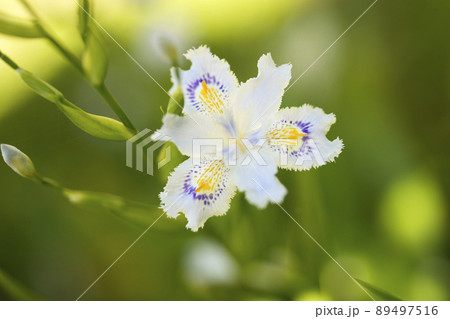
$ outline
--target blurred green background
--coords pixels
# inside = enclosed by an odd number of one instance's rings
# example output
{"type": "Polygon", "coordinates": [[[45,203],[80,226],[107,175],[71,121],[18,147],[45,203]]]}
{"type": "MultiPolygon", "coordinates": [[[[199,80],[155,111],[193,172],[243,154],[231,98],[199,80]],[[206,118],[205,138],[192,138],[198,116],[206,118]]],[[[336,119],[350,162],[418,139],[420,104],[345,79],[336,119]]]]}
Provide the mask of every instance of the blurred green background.
{"type": "MultiPolygon", "coordinates": [[[[394,1],[380,0],[285,94],[282,106],[295,106],[308,103],[338,115],[328,137],[340,136],[346,147],[336,162],[308,172],[280,172],[279,177],[289,190],[283,205],[351,275],[406,300],[450,300],[449,224],[450,156],[450,1],[394,1]]],[[[366,294],[275,204],[261,211],[248,204],[241,194],[235,197],[227,216],[211,218],[197,234],[186,230],[184,216],[175,221],[163,218],[83,296],[83,300],[369,300],[366,294]]],[[[206,43],[218,57],[225,58],[241,82],[256,75],[256,62],[263,53],[271,52],[276,64],[292,63],[295,80],[373,1],[328,0],[318,1],[306,0],[192,1],[96,0],[95,13],[99,21],[148,71],[165,88],[170,89],[169,64],[158,52],[154,39],[164,33],[175,39],[181,52],[206,43]]],[[[103,211],[85,210],[72,206],[56,192],[19,177],[2,162],[0,166],[0,268],[12,278],[48,300],[75,300],[146,228],[137,227],[103,211]]],[[[79,130],[60,113],[55,106],[32,93],[4,63],[0,63],[0,142],[15,145],[31,157],[39,171],[70,188],[112,193],[137,201],[158,205],[157,194],[162,190],[167,169],[152,177],[125,166],[125,143],[99,140],[79,130]]],[[[76,104],[93,113],[114,116],[108,107],[80,75],[44,40],[29,40],[0,35],[0,48],[22,66],[53,84],[76,104]]],[[[161,122],[160,106],[167,105],[168,97],[111,39],[107,38],[110,66],[107,82],[138,128],[158,129],[161,122]]],[[[76,31],[76,4],[70,0],[30,1],[64,42],[76,52],[80,45],[76,31]]],[[[0,0],[1,12],[27,17],[17,0],[0,0]]],[[[0,299],[8,300],[12,297],[0,288],[0,299]]],[[[148,211],[155,220],[162,211],[148,211]]],[[[182,67],[190,66],[183,57],[182,67]]]]}

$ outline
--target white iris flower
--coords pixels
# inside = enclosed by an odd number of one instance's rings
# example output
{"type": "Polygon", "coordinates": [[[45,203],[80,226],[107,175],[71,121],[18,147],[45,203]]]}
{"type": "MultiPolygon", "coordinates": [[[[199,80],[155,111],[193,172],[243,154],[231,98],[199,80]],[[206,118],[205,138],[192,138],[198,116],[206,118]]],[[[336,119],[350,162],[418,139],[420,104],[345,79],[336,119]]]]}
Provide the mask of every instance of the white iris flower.
{"type": "Polygon", "coordinates": [[[295,170],[303,170],[320,166],[334,159],[342,150],[343,145],[340,139],[329,141],[325,135],[335,120],[334,114],[326,114],[319,108],[315,108],[308,105],[280,109],[283,93],[291,77],[291,65],[285,64],[277,67],[269,54],[263,55],[258,62],[258,75],[244,83],[239,84],[228,63],[211,54],[207,47],[202,47],[188,51],[185,55],[192,63],[190,70],[180,72],[180,83],[173,77],[174,85],[180,85],[184,96],[183,116],[168,114],[164,115],[162,128],[154,134],[154,139],[171,140],[188,159],[179,165],[169,177],[167,184],[160,196],[163,209],[169,217],[177,217],[180,212],[184,213],[188,221],[187,227],[194,231],[203,226],[208,217],[226,214],[230,206],[231,199],[237,190],[244,192],[247,200],[262,210],[269,202],[278,203],[282,201],[287,192],[276,176],[278,167],[295,170]]]}

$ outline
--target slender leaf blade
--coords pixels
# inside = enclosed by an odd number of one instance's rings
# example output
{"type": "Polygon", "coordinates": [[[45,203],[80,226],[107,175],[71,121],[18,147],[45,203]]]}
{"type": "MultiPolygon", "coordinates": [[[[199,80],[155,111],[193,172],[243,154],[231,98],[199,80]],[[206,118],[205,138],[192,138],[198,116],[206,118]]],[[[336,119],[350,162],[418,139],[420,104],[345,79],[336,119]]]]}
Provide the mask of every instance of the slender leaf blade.
{"type": "Polygon", "coordinates": [[[358,283],[359,283],[364,287],[381,298],[386,301],[403,301],[403,300],[389,293],[374,286],[373,285],[361,280],[357,279],[356,279],[358,283]]]}
{"type": "Polygon", "coordinates": [[[20,301],[41,301],[46,300],[20,283],[1,269],[0,270],[0,289],[13,300],[20,301]]]}

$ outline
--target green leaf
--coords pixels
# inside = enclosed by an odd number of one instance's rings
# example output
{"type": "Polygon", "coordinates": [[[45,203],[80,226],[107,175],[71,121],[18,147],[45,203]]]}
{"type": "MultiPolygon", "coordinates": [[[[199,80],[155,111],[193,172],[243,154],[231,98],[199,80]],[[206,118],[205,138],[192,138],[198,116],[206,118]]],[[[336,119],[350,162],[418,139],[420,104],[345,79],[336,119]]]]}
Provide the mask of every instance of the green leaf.
{"type": "Polygon", "coordinates": [[[85,48],[82,57],[82,63],[83,69],[90,82],[95,86],[99,86],[104,83],[107,74],[109,61],[105,46],[104,40],[102,36],[92,24],[90,24],[88,33],[86,36],[85,44],[85,48]]]}
{"type": "Polygon", "coordinates": [[[20,67],[7,56],[0,52],[0,58],[6,62],[10,67],[16,70],[22,79],[33,91],[49,101],[55,104],[62,113],[64,114],[78,127],[89,134],[96,137],[109,140],[123,141],[128,139],[134,135],[134,131],[128,128],[119,121],[106,117],[92,114],[86,112],[69,101],[63,96],[63,94],[51,85],[29,72],[20,68],[20,67]]]}
{"type": "Polygon", "coordinates": [[[0,33],[6,34],[19,37],[28,38],[38,38],[45,37],[41,30],[35,22],[34,20],[20,18],[11,16],[0,12],[0,33]]]}
{"type": "Polygon", "coordinates": [[[81,0],[77,3],[79,4],[78,15],[79,20],[78,23],[78,28],[81,36],[84,42],[86,40],[88,33],[88,25],[91,13],[91,5],[89,0],[81,0]]]}
{"type": "Polygon", "coordinates": [[[381,298],[385,301],[403,301],[403,300],[397,297],[378,288],[364,281],[357,279],[356,279],[358,283],[359,283],[364,287],[381,298]]]}
{"type": "Polygon", "coordinates": [[[6,273],[0,268],[0,289],[13,300],[20,301],[41,301],[45,299],[34,292],[24,286],[18,282],[13,278],[6,273]]]}

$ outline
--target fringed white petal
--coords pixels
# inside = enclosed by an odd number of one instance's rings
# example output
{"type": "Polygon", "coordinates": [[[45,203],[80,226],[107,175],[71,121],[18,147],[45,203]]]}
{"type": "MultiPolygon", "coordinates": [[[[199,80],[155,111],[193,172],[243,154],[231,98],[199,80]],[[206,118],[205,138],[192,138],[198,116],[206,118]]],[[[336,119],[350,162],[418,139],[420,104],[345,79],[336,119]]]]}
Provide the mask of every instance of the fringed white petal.
{"type": "Polygon", "coordinates": [[[237,165],[234,171],[234,177],[238,190],[244,192],[247,200],[252,204],[261,209],[265,208],[269,202],[274,203],[281,203],[287,193],[287,189],[281,183],[275,175],[277,171],[277,168],[272,155],[261,151],[260,153],[263,162],[259,162],[252,158],[252,160],[244,165],[245,159],[237,165]]]}
{"type": "Polygon", "coordinates": [[[261,57],[258,62],[258,74],[256,78],[250,79],[239,87],[233,105],[236,116],[235,116],[240,130],[249,132],[259,128],[273,116],[280,107],[282,98],[284,91],[290,80],[291,76],[291,64],[285,64],[277,67],[274,62],[270,54],[266,54],[261,57]]]}
{"type": "Polygon", "coordinates": [[[268,128],[266,132],[266,138],[280,168],[296,170],[307,170],[313,167],[318,167],[323,165],[327,162],[332,161],[339,155],[343,147],[342,141],[338,138],[332,141],[327,139],[326,134],[332,125],[336,120],[334,114],[325,114],[323,110],[319,108],[315,108],[309,105],[305,105],[301,107],[294,107],[282,109],[277,113],[273,122],[268,128]]]}
{"type": "Polygon", "coordinates": [[[181,211],[188,220],[187,228],[196,231],[203,226],[207,219],[213,216],[223,215],[228,211],[232,197],[234,196],[236,188],[231,178],[231,169],[225,166],[222,160],[204,160],[198,163],[194,163],[189,159],[179,165],[169,177],[167,184],[160,196],[162,207],[169,217],[176,218],[181,211]]]}
{"type": "Polygon", "coordinates": [[[182,89],[185,98],[184,103],[184,112],[190,114],[201,113],[211,115],[223,114],[225,109],[229,107],[232,95],[238,86],[238,82],[233,72],[231,72],[229,64],[224,60],[212,54],[207,46],[202,46],[198,48],[190,50],[184,55],[193,63],[189,70],[181,72],[182,89]]]}
{"type": "Polygon", "coordinates": [[[222,125],[201,114],[197,114],[182,116],[171,114],[166,114],[163,118],[163,124],[161,128],[151,136],[155,140],[172,141],[178,148],[182,154],[189,156],[197,156],[220,153],[223,140],[226,134],[222,125]],[[207,146],[211,149],[209,150],[205,147],[207,146]]]}

